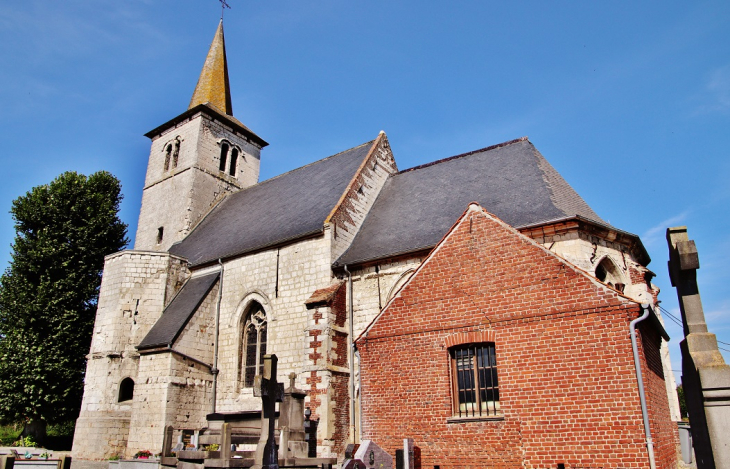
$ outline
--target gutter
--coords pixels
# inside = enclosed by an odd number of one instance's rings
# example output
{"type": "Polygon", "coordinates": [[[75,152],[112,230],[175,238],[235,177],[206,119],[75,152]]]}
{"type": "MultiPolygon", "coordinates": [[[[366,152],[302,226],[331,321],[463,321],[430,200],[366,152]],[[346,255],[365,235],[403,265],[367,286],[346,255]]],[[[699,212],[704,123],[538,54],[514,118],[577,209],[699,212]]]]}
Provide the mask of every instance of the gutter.
{"type": "Polygon", "coordinates": [[[211,413],[216,413],[217,378],[220,370],[217,367],[218,360],[219,338],[220,309],[222,298],[223,275],[224,271],[222,260],[219,257],[218,262],[220,267],[219,280],[219,289],[217,303],[216,307],[215,326],[214,355],[214,359],[211,371],[213,375],[212,392],[212,409],[211,413]]]}
{"type": "Polygon", "coordinates": [[[630,331],[633,355],[638,385],[641,405],[642,415],[645,433],[646,443],[649,459],[650,469],[656,469],[656,464],[654,455],[653,440],[652,440],[645,393],[636,337],[636,325],[650,317],[651,309],[650,304],[642,304],[641,307],[643,311],[643,315],[630,322],[630,331]]]}
{"type": "Polygon", "coordinates": [[[348,276],[348,320],[349,318],[348,354],[349,370],[350,374],[349,378],[350,392],[350,415],[352,430],[352,442],[357,443],[357,431],[355,417],[354,360],[354,339],[353,341],[354,331],[353,304],[353,296],[352,275],[345,264],[344,269],[348,276]]]}

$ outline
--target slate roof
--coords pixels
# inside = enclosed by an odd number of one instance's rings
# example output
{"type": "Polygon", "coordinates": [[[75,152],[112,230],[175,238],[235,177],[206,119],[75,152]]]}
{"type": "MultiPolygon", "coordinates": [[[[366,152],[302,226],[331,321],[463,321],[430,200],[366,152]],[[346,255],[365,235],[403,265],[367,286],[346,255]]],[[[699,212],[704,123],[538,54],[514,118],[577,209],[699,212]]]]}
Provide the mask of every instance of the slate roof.
{"type": "Polygon", "coordinates": [[[519,139],[403,171],[389,178],[349,249],[335,262],[335,266],[354,264],[432,248],[439,242],[471,202],[476,202],[509,224],[516,228],[574,216],[579,216],[609,227],[583,200],[525,137],[519,139]]]}
{"type": "Polygon", "coordinates": [[[193,265],[200,265],[224,258],[242,254],[321,232],[326,218],[337,203],[374,143],[370,141],[361,145],[244,189],[227,197],[207,215],[195,229],[184,239],[170,248],[170,253],[186,258],[193,265]]]}
{"type": "Polygon", "coordinates": [[[219,271],[213,273],[189,279],[165,309],[162,315],[137,347],[139,350],[160,347],[172,346],[179,335],[218,279],[219,271]]]}

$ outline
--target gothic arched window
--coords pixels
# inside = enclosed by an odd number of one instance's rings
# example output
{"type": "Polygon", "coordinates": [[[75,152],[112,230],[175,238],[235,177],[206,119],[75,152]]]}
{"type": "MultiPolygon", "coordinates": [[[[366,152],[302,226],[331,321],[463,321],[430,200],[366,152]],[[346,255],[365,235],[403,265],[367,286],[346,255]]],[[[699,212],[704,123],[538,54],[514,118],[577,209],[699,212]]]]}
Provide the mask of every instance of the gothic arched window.
{"type": "Polygon", "coordinates": [[[174,145],[172,157],[172,167],[175,168],[177,167],[178,163],[181,141],[179,137],[176,137],[175,142],[174,140],[174,145]]]}
{"type": "Polygon", "coordinates": [[[267,329],[267,324],[265,312],[259,303],[254,302],[249,308],[249,312],[246,317],[241,329],[239,379],[244,387],[252,387],[254,383],[254,375],[263,373],[263,358],[266,353],[267,329]]]}
{"type": "Polygon", "coordinates": [[[229,150],[230,146],[225,141],[220,144],[221,149],[220,154],[220,158],[219,171],[223,171],[224,172],[226,168],[226,164],[229,150]]]}
{"type": "Polygon", "coordinates": [[[623,292],[625,287],[623,280],[618,268],[609,257],[604,257],[595,269],[595,275],[597,279],[618,290],[623,292]]]}
{"type": "Polygon", "coordinates": [[[172,145],[168,144],[165,149],[164,172],[169,170],[172,153],[172,145]]]}
{"type": "Polygon", "coordinates": [[[236,175],[236,168],[239,151],[237,148],[233,148],[231,152],[231,159],[229,171],[229,175],[234,176],[236,175]]]}
{"type": "Polygon", "coordinates": [[[118,402],[123,402],[128,401],[133,399],[134,387],[134,380],[129,377],[125,377],[120,383],[118,397],[118,402]]]}

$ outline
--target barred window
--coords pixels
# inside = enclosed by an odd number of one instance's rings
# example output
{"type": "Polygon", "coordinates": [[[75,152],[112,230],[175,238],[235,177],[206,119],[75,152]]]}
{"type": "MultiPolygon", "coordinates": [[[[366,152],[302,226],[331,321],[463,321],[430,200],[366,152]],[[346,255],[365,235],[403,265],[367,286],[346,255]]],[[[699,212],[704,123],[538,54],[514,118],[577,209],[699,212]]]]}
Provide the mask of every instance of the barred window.
{"type": "Polygon", "coordinates": [[[450,349],[453,378],[454,414],[463,417],[495,416],[500,413],[499,394],[495,348],[494,343],[481,343],[461,346],[450,349]]]}
{"type": "Polygon", "coordinates": [[[267,323],[265,313],[261,305],[257,303],[253,303],[249,309],[249,312],[243,325],[241,333],[239,380],[244,387],[252,387],[254,383],[254,375],[263,373],[263,358],[266,353],[267,331],[267,323]]]}

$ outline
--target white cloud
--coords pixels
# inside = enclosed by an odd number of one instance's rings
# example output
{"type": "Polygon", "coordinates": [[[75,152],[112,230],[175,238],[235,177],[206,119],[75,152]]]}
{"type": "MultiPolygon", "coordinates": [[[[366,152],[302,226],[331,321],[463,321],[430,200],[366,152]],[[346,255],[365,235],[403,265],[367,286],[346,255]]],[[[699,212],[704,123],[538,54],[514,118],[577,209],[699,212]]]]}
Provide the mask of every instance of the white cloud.
{"type": "Polygon", "coordinates": [[[726,112],[730,111],[730,64],[711,70],[699,98],[701,103],[697,109],[695,114],[702,114],[714,112],[726,112]]]}
{"type": "Polygon", "coordinates": [[[652,246],[664,239],[667,228],[674,226],[682,222],[687,218],[690,211],[686,210],[679,214],[663,220],[645,232],[641,237],[642,241],[646,247],[652,246]]]}

